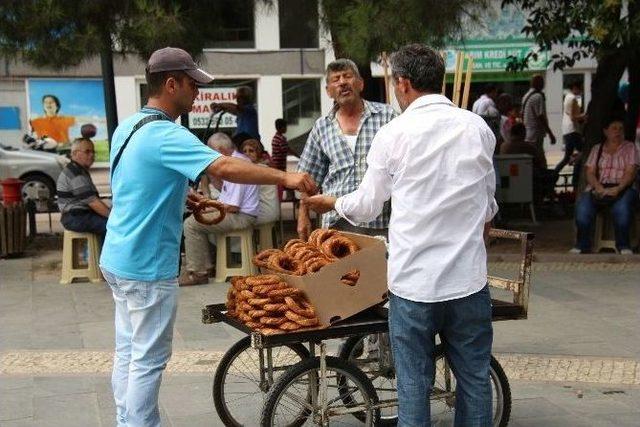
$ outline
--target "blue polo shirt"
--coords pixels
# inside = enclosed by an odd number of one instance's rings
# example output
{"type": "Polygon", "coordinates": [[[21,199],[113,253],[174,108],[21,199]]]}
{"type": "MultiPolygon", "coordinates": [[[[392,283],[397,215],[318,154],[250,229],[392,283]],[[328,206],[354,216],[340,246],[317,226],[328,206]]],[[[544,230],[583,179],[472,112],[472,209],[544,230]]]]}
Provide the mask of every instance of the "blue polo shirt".
{"type": "MultiPolygon", "coordinates": [[[[121,278],[145,281],[155,281],[175,278],[178,273],[179,247],[182,228],[182,218],[188,187],[188,180],[194,181],[220,154],[206,146],[184,127],[173,122],[167,116],[167,120],[154,121],[143,126],[132,137],[122,155],[112,178],[113,205],[107,224],[107,231],[100,262],[101,267],[121,278]]],[[[110,157],[112,162],[134,125],[148,115],[162,113],[158,110],[145,107],[138,113],[128,118],[119,125],[113,135],[110,157]]]]}
{"type": "Polygon", "coordinates": [[[260,140],[260,137],[258,129],[258,119],[257,112],[253,104],[245,105],[243,111],[237,115],[237,127],[234,133],[234,135],[245,133],[258,140],[260,140]]]}

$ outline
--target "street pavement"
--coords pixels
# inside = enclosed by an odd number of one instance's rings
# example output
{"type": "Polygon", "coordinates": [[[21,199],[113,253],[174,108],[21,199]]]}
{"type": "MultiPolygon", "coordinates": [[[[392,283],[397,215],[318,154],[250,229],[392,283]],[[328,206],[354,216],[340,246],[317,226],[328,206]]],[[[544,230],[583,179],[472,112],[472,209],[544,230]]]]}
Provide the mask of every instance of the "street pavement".
{"type": "MultiPolygon", "coordinates": [[[[494,354],[503,366],[510,381],[513,399],[511,426],[640,426],[640,291],[640,263],[578,263],[552,262],[534,264],[528,320],[494,323],[494,354]]],[[[113,344],[113,302],[106,284],[76,283],[67,286],[59,285],[59,251],[44,251],[25,258],[0,260],[0,427],[35,426],[114,426],[114,408],[109,381],[113,344]]],[[[160,401],[164,426],[221,426],[211,400],[212,373],[225,351],[243,335],[222,324],[207,325],[201,324],[201,309],[205,304],[223,301],[226,290],[225,284],[213,283],[205,286],[182,288],[174,339],[174,355],[164,376],[160,401]]],[[[498,262],[489,264],[493,274],[509,277],[517,271],[516,263],[498,262]]]]}

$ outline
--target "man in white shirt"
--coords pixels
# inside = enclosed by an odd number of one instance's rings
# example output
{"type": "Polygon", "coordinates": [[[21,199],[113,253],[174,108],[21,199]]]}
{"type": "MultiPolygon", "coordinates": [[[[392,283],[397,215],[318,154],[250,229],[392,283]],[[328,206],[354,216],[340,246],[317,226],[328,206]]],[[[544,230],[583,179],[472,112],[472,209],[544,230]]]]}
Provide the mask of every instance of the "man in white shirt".
{"type": "MultiPolygon", "coordinates": [[[[577,81],[573,81],[569,87],[569,92],[564,96],[563,106],[562,125],[563,141],[565,145],[565,153],[562,160],[556,165],[555,170],[556,175],[560,173],[566,164],[570,164],[574,150],[579,154],[582,152],[582,136],[580,132],[580,124],[584,122],[585,116],[581,111],[578,99],[581,96],[582,90],[581,84],[577,81]]],[[[575,187],[578,183],[580,167],[574,166],[574,171],[572,179],[572,183],[575,187]]]]}
{"type": "Polygon", "coordinates": [[[433,382],[435,335],[439,334],[457,379],[456,408],[456,425],[492,426],[492,411],[489,366],[492,341],[491,302],[487,284],[485,235],[498,208],[494,199],[495,178],[492,160],[496,138],[480,116],[458,108],[440,93],[445,65],[439,53],[419,43],[403,47],[391,56],[391,67],[396,97],[404,113],[381,128],[374,138],[367,160],[368,169],[357,191],[338,198],[324,195],[311,197],[303,202],[318,213],[333,209],[350,223],[366,221],[378,215],[385,201],[391,198],[393,208],[389,228],[390,237],[388,279],[390,294],[390,310],[389,325],[398,382],[399,414],[398,426],[431,426],[428,399],[433,382]]]}
{"type": "Polygon", "coordinates": [[[544,78],[540,75],[534,75],[531,80],[529,91],[524,96],[522,102],[522,113],[523,119],[526,129],[526,137],[525,141],[536,145],[537,148],[544,151],[543,143],[545,135],[547,135],[552,145],[556,143],[556,139],[549,125],[546,109],[546,99],[545,95],[542,91],[544,87],[544,78]]]}

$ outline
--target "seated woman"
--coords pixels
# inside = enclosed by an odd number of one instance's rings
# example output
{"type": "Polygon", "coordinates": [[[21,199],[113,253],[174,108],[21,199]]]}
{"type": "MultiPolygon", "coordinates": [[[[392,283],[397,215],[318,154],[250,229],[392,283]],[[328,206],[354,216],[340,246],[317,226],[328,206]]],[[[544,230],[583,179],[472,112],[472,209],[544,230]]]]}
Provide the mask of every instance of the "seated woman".
{"type": "Polygon", "coordinates": [[[609,207],[613,218],[616,246],[620,254],[631,254],[629,231],[633,216],[633,210],[638,200],[638,190],[634,183],[640,161],[640,156],[634,143],[624,140],[624,128],[622,119],[612,118],[606,121],[604,129],[605,141],[593,147],[585,165],[586,177],[588,185],[577,201],[576,210],[577,244],[575,248],[571,249],[570,253],[588,253],[591,249],[592,226],[599,207],[609,207]]]}

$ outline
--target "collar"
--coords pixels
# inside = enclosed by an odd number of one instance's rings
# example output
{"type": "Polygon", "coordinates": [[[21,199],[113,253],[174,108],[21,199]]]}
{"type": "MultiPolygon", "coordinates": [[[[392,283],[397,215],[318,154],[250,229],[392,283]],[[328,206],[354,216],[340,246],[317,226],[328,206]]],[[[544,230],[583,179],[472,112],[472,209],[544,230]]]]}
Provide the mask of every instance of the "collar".
{"type": "MultiPolygon", "coordinates": [[[[372,115],[379,113],[382,109],[381,104],[371,102],[363,99],[363,107],[362,118],[367,118],[372,115]]],[[[335,104],[326,117],[327,119],[331,120],[335,119],[338,108],[337,104],[335,104]]]]}
{"type": "Polygon", "coordinates": [[[79,171],[88,173],[88,169],[76,162],[75,160],[71,159],[70,160],[69,164],[72,168],[74,167],[78,169],[79,171]]]}
{"type": "Polygon", "coordinates": [[[142,107],[141,112],[149,114],[158,114],[163,115],[166,119],[170,121],[174,121],[166,112],[158,108],[148,106],[144,105],[146,106],[142,107]]]}
{"type": "Polygon", "coordinates": [[[429,95],[424,95],[416,99],[409,105],[405,111],[406,112],[419,108],[431,105],[442,104],[454,107],[456,106],[445,96],[438,94],[427,94],[429,95]]]}

